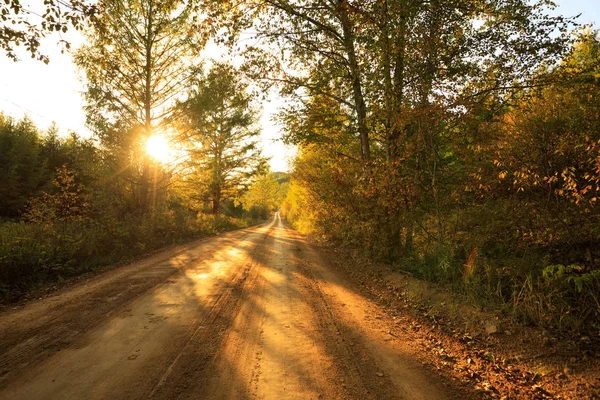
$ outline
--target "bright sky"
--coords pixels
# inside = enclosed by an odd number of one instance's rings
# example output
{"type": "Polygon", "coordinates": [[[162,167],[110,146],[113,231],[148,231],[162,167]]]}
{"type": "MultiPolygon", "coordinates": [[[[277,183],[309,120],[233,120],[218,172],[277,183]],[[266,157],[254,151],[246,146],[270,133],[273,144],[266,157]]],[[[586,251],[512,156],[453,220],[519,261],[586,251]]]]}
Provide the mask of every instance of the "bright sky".
{"type": "MultiPolygon", "coordinates": [[[[84,87],[72,62],[70,54],[61,54],[56,47],[56,38],[50,38],[44,41],[43,50],[52,59],[49,65],[27,58],[27,54],[23,52],[22,61],[15,63],[0,53],[0,111],[17,118],[22,118],[26,113],[41,129],[45,129],[55,120],[64,134],[72,130],[82,135],[90,135],[89,131],[85,128],[85,116],[82,108],[83,102],[81,96],[84,87]]],[[[276,112],[281,101],[276,95],[271,95],[263,105],[263,115],[260,121],[262,128],[262,141],[265,155],[271,158],[271,168],[275,171],[288,171],[288,161],[296,151],[275,140],[280,136],[280,129],[271,120],[271,116],[276,112]]],[[[560,7],[554,12],[569,16],[581,13],[580,23],[593,23],[600,28],[600,0],[555,0],[560,7]]],[[[66,38],[77,43],[78,37],[66,38]]]]}

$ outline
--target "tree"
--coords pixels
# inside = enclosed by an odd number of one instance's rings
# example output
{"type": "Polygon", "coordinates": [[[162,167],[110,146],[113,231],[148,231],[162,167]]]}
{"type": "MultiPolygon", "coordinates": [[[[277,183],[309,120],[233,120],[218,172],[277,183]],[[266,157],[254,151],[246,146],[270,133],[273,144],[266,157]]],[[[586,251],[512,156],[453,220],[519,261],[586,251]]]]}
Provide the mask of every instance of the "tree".
{"type": "MultiPolygon", "coordinates": [[[[273,71],[266,80],[282,83],[282,93],[297,99],[284,113],[283,120],[293,121],[294,129],[288,129],[290,140],[298,142],[320,143],[324,123],[315,118],[315,111],[326,116],[324,96],[338,103],[329,115],[342,113],[341,121],[350,136],[360,141],[360,148],[347,148],[342,152],[352,158],[360,158],[365,166],[364,180],[355,182],[366,192],[393,197],[379,199],[378,203],[388,207],[386,225],[392,247],[400,247],[400,237],[404,229],[405,248],[409,250],[415,221],[402,215],[416,216],[433,211],[436,219],[435,236],[442,245],[446,234],[442,211],[448,198],[447,185],[455,172],[449,167],[461,162],[451,150],[457,125],[482,103],[489,105],[489,111],[498,113],[519,93],[536,86],[547,84],[548,76],[536,73],[543,64],[550,70],[567,50],[569,19],[547,15],[548,2],[541,0],[534,4],[523,0],[500,0],[364,1],[360,2],[315,0],[300,3],[283,0],[263,0],[262,16],[255,17],[258,36],[281,51],[283,61],[269,60],[260,53],[255,62],[258,71],[273,71]],[[404,199],[395,195],[403,191],[399,183],[415,191],[404,199]]],[[[338,144],[329,141],[324,144],[337,149],[338,144]]]]}
{"type": "MultiPolygon", "coordinates": [[[[0,48],[5,51],[7,56],[15,61],[19,60],[14,48],[23,44],[31,57],[49,63],[48,57],[40,52],[41,39],[51,32],[65,33],[69,28],[82,29],[86,21],[93,17],[98,11],[97,5],[90,1],[84,0],[44,0],[43,5],[43,10],[30,9],[23,5],[21,0],[6,0],[0,4],[0,48]]],[[[62,39],[59,41],[69,50],[70,44],[62,39]]]]}
{"type": "Polygon", "coordinates": [[[108,0],[101,3],[103,12],[97,16],[92,27],[87,33],[89,44],[81,48],[76,55],[75,62],[86,73],[88,88],[86,94],[88,123],[106,148],[118,153],[122,168],[130,173],[125,178],[134,183],[133,197],[141,210],[145,210],[148,205],[151,180],[151,160],[144,150],[144,144],[153,134],[166,132],[168,123],[173,115],[176,103],[184,93],[190,77],[194,76],[193,63],[203,43],[202,30],[198,24],[193,4],[175,0],[108,0]]]}
{"type": "Polygon", "coordinates": [[[252,183],[249,189],[243,196],[240,201],[243,206],[246,210],[250,211],[251,215],[256,214],[264,219],[268,218],[268,213],[275,210],[281,206],[287,195],[288,187],[288,177],[281,177],[280,173],[270,173],[264,173],[256,177],[252,183]]]}
{"type": "Polygon", "coordinates": [[[249,65],[253,76],[269,85],[274,83],[280,85],[283,93],[292,97],[297,97],[300,104],[308,97],[315,95],[323,95],[333,98],[343,106],[347,114],[351,116],[360,145],[360,157],[364,163],[368,163],[371,157],[371,146],[368,122],[368,110],[365,98],[365,74],[368,67],[360,53],[357,36],[360,30],[353,5],[345,0],[329,1],[313,0],[300,4],[286,0],[264,0],[259,2],[262,7],[251,7],[245,15],[257,31],[257,37],[266,42],[280,51],[282,58],[259,48],[249,48],[246,54],[254,60],[249,65]]]}
{"type": "Polygon", "coordinates": [[[29,222],[52,224],[86,217],[90,210],[89,197],[84,186],[76,182],[75,173],[67,168],[66,164],[56,169],[56,177],[53,182],[56,189],[54,194],[43,192],[40,197],[32,199],[28,204],[25,214],[25,219],[29,222]]]}
{"type": "Polygon", "coordinates": [[[190,168],[194,173],[187,180],[188,185],[194,185],[195,189],[212,202],[212,212],[217,214],[222,201],[239,197],[247,187],[249,180],[266,168],[266,159],[262,157],[258,142],[259,130],[256,125],[257,114],[252,105],[252,96],[249,94],[247,84],[242,81],[238,71],[226,64],[215,64],[207,75],[198,81],[196,87],[182,107],[184,111],[184,124],[182,138],[188,145],[190,168]]]}
{"type": "Polygon", "coordinates": [[[26,118],[20,121],[16,121],[0,113],[0,217],[16,217],[29,198],[36,194],[44,183],[44,163],[40,153],[40,142],[37,130],[30,119],[26,118]]]}

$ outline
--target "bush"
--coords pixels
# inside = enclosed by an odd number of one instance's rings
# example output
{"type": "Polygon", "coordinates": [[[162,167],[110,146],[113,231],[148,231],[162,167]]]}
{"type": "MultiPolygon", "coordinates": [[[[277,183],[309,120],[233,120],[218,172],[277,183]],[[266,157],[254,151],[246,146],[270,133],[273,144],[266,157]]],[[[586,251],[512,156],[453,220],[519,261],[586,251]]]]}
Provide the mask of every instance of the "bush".
{"type": "Polygon", "coordinates": [[[131,216],[127,218],[106,218],[98,220],[87,218],[73,219],[50,224],[43,222],[26,223],[22,222],[7,222],[0,224],[0,298],[7,300],[14,300],[33,287],[91,271],[100,266],[128,260],[138,255],[172,244],[179,243],[225,231],[247,226],[246,221],[233,219],[228,217],[201,214],[197,216],[191,215],[184,216],[171,213],[161,213],[156,216],[131,216]]]}

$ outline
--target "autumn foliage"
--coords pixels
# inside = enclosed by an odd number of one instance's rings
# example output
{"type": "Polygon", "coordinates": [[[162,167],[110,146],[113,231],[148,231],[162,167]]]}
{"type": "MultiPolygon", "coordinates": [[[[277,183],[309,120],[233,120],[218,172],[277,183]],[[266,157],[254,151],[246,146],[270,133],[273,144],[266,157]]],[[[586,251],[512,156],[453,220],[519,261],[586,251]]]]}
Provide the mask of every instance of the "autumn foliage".
{"type": "MultiPolygon", "coordinates": [[[[373,143],[374,157],[367,165],[359,161],[356,141],[342,125],[315,124],[312,115],[324,112],[311,104],[303,117],[286,116],[305,132],[298,140],[302,152],[296,161],[289,194],[283,207],[284,213],[297,228],[317,238],[336,242],[352,248],[357,256],[388,262],[422,277],[451,287],[473,300],[480,301],[529,322],[559,329],[576,329],[597,331],[600,327],[599,197],[600,193],[600,43],[595,32],[583,31],[576,36],[570,51],[553,70],[539,68],[531,79],[546,82],[537,86],[487,96],[460,109],[449,109],[434,101],[426,105],[402,108],[402,132],[396,145],[396,157],[390,158],[377,143],[373,143]]],[[[330,119],[340,109],[329,108],[330,119]]],[[[377,116],[373,113],[372,124],[377,127],[377,116]]],[[[321,102],[318,95],[312,101],[321,102]]]]}

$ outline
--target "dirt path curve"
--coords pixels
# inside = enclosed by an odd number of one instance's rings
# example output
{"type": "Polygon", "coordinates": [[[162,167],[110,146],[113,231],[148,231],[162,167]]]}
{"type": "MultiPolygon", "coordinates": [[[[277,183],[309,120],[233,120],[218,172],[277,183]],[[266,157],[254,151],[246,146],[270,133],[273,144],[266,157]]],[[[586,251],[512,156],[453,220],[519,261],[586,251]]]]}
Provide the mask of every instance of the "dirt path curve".
{"type": "Polygon", "coordinates": [[[431,399],[460,398],[460,394],[447,388],[436,375],[426,370],[408,354],[410,346],[391,334],[387,318],[380,308],[354,291],[351,284],[328,268],[326,260],[296,232],[284,226],[278,214],[269,223],[157,253],[141,261],[108,272],[47,299],[31,302],[23,308],[0,314],[0,399],[134,399],[139,398],[182,399],[431,399]]]}

